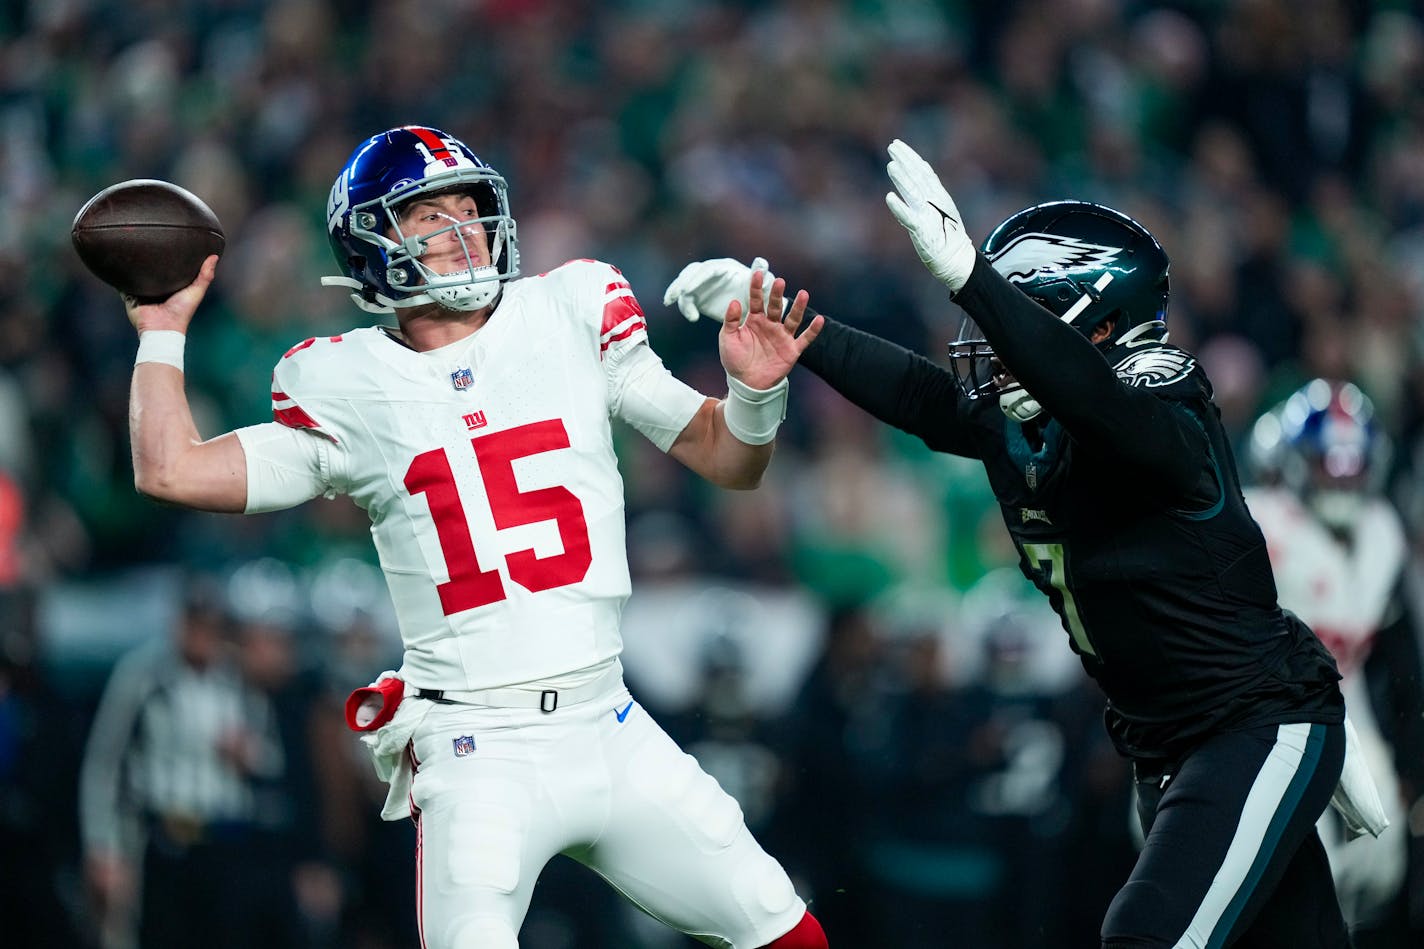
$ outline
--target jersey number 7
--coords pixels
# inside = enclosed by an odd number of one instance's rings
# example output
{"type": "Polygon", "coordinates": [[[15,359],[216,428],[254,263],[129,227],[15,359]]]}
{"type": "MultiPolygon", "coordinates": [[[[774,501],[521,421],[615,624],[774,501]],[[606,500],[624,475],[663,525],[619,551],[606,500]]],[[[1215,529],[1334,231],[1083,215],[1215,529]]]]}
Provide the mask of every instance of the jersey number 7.
{"type": "Polygon", "coordinates": [[[1068,585],[1065,547],[1058,543],[1023,543],[1021,547],[1024,555],[1040,581],[1058,592],[1062,605],[1060,614],[1073,641],[1081,653],[1096,656],[1096,652],[1078,611],[1074,594],[1068,585]]]}
{"type": "MultiPolygon", "coordinates": [[[[589,571],[592,557],[585,516],[580,500],[564,486],[521,491],[514,476],[513,463],[518,458],[571,447],[563,422],[554,418],[476,437],[471,440],[496,528],[500,530],[551,520],[556,522],[564,552],[540,559],[531,549],[511,553],[504,559],[511,580],[533,593],[582,581],[589,571]]],[[[506,599],[499,570],[480,571],[466,514],[445,448],[436,449],[415,456],[403,481],[411,495],[425,493],[450,580],[436,586],[445,616],[506,599]]]]}

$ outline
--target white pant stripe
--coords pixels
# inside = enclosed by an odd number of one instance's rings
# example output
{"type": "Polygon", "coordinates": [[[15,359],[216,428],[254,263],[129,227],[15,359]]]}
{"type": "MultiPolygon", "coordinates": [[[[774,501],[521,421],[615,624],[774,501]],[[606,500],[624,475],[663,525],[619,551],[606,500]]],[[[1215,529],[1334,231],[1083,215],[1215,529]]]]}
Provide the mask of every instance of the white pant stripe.
{"type": "Polygon", "coordinates": [[[1217,926],[1246,879],[1261,849],[1265,835],[1286,792],[1298,771],[1312,726],[1308,722],[1279,725],[1276,743],[1267,757],[1249,792],[1234,836],[1227,850],[1225,857],[1196,913],[1173,949],[1206,949],[1217,926]]]}

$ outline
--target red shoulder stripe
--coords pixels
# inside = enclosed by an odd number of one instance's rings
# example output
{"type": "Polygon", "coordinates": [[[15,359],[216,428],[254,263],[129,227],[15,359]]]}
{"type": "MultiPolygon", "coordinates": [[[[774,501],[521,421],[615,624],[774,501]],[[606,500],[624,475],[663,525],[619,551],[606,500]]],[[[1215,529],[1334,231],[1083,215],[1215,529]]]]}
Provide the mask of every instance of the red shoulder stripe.
{"type": "Polygon", "coordinates": [[[610,296],[605,303],[602,316],[601,335],[605,336],[633,319],[641,321],[644,317],[644,313],[635,297],[629,292],[622,292],[615,296],[610,296]]]}
{"type": "Polygon", "coordinates": [[[273,412],[274,420],[290,428],[300,428],[316,430],[320,430],[320,425],[299,406],[293,405],[290,407],[281,409],[274,407],[273,412]]]}
{"type": "MultiPolygon", "coordinates": [[[[319,340],[316,336],[305,340],[293,346],[285,352],[282,358],[287,358],[311,346],[319,340]]],[[[335,343],[342,341],[342,334],[327,337],[328,341],[335,343]]]]}
{"type": "Polygon", "coordinates": [[[275,383],[272,392],[272,413],[274,421],[292,429],[308,429],[323,435],[335,442],[336,440],[313,417],[297,404],[284,392],[276,388],[275,383]]]}
{"type": "Polygon", "coordinates": [[[600,349],[601,353],[607,350],[609,346],[625,339],[637,332],[642,331],[646,331],[646,326],[644,322],[639,320],[626,328],[624,331],[608,339],[601,344],[600,349]]]}

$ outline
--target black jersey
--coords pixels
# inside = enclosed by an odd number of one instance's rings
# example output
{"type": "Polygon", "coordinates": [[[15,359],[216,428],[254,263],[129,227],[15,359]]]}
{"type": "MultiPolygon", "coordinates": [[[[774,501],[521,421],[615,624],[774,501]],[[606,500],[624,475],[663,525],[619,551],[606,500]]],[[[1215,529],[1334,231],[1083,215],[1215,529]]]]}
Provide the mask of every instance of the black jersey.
{"type": "Polygon", "coordinates": [[[1108,727],[1120,750],[1136,757],[1175,757],[1209,732],[1294,721],[1338,723],[1344,716],[1334,661],[1309,628],[1279,608],[1263,535],[1245,507],[1232,454],[1204,373],[1192,355],[1162,342],[1148,342],[1108,360],[1080,334],[1012,287],[982,258],[957,298],[1046,413],[1028,424],[1009,420],[993,398],[966,399],[949,371],[892,344],[830,321],[801,362],[843,394],[881,419],[923,440],[932,449],[980,459],[1020,555],[1020,568],[1050,600],[1087,671],[1109,698],[1108,727]]]}

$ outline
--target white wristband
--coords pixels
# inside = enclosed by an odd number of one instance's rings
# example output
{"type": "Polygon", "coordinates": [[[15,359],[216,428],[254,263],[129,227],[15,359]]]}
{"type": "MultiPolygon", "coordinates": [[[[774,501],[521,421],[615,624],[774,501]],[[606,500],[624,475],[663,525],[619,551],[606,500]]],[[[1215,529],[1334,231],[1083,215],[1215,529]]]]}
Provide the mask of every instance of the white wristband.
{"type": "Polygon", "coordinates": [[[135,361],[135,365],[152,362],[173,366],[182,372],[184,368],[185,333],[169,330],[149,330],[139,333],[139,344],[135,361]]]}
{"type": "Polygon", "coordinates": [[[785,378],[769,389],[761,390],[753,388],[728,375],[728,395],[725,401],[724,418],[728,428],[739,441],[752,445],[765,445],[775,438],[780,423],[785,419],[789,387],[788,382],[785,378]]]}

